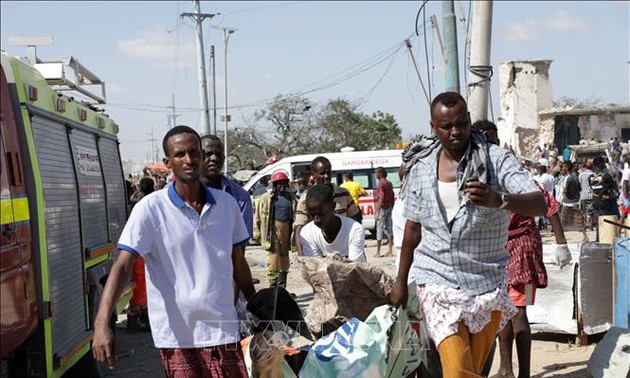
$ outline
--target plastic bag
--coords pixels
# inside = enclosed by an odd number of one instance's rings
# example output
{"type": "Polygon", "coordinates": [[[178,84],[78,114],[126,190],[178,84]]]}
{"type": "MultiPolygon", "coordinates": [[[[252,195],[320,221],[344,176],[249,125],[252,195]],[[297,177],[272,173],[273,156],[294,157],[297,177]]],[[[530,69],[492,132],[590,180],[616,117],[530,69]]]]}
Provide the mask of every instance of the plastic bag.
{"type": "Polygon", "coordinates": [[[418,339],[416,333],[411,328],[405,311],[388,305],[383,305],[374,309],[364,323],[356,318],[351,318],[338,329],[317,341],[310,350],[299,374],[300,377],[402,377],[408,375],[420,365],[418,339]]]}

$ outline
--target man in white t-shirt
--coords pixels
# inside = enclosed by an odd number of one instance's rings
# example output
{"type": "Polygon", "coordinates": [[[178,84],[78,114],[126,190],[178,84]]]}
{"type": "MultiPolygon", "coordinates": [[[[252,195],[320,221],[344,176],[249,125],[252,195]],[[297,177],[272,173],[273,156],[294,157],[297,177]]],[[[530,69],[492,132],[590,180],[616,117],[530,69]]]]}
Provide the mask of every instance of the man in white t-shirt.
{"type": "Polygon", "coordinates": [[[534,178],[547,192],[554,194],[555,186],[554,177],[548,173],[548,161],[545,159],[540,159],[537,167],[538,173],[534,178]]]}
{"type": "MultiPolygon", "coordinates": [[[[555,181],[553,176],[547,172],[548,168],[548,160],[544,158],[540,159],[536,168],[537,168],[538,175],[534,176],[534,180],[538,182],[541,187],[546,191],[554,195],[555,189],[555,181]]],[[[538,224],[539,230],[546,229],[549,221],[544,215],[539,217],[538,224]]]]}
{"type": "Polygon", "coordinates": [[[240,339],[239,326],[233,298],[233,279],[238,284],[247,299],[254,294],[251,272],[239,246],[250,237],[237,203],[229,193],[204,186],[200,180],[203,163],[200,136],[188,126],[178,126],[168,131],[162,142],[165,154],[164,163],[174,174],[175,180],[164,189],[147,195],[134,208],[118,241],[119,255],[111,270],[100,301],[94,325],[94,336],[92,348],[95,358],[112,368],[115,361],[115,338],[109,325],[109,317],[137,257],[144,257],[145,262],[149,317],[154,344],[159,350],[167,376],[212,376],[247,377],[243,355],[238,343],[240,339]]]}
{"type": "Polygon", "coordinates": [[[335,252],[339,252],[343,256],[354,262],[366,262],[364,250],[365,233],[361,224],[347,217],[341,217],[334,214],[335,203],[333,191],[329,185],[317,184],[307,191],[305,203],[307,212],[313,220],[305,225],[301,230],[300,237],[303,252],[305,256],[327,256],[335,252]]]}

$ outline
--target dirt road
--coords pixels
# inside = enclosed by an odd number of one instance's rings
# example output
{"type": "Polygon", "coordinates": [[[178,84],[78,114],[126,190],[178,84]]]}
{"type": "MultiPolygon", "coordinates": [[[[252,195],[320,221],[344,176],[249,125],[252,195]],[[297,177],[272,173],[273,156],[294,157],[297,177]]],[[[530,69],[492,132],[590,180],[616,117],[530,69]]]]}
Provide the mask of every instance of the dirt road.
{"type": "MultiPolygon", "coordinates": [[[[575,336],[539,333],[534,335],[532,346],[532,352],[531,371],[532,377],[576,377],[588,377],[586,366],[596,344],[578,347],[575,344],[575,336]]],[[[158,351],[154,348],[150,334],[146,333],[130,334],[126,332],[125,325],[126,320],[125,315],[120,315],[117,327],[117,350],[118,362],[115,368],[108,373],[106,377],[118,377],[149,378],[164,377],[158,351]]],[[[257,246],[249,246],[246,255],[252,271],[253,276],[262,282],[255,287],[259,289],[267,287],[265,260],[265,252],[257,246]]],[[[306,307],[312,298],[310,286],[305,282],[298,270],[292,270],[289,274],[287,290],[297,295],[297,302],[302,308],[306,307]]],[[[375,252],[375,240],[366,240],[366,253],[370,264],[380,267],[391,275],[395,277],[395,258],[381,258],[377,259],[372,257],[375,252]]],[[[491,376],[497,372],[499,363],[499,354],[497,349],[492,370],[491,376]]],[[[566,237],[571,241],[577,241],[581,239],[581,234],[569,232],[566,237]]],[[[543,240],[547,243],[552,243],[552,236],[548,233],[543,233],[543,240]]],[[[514,358],[515,364],[517,360],[514,350],[514,358]]],[[[590,237],[595,237],[591,232],[590,237]]]]}

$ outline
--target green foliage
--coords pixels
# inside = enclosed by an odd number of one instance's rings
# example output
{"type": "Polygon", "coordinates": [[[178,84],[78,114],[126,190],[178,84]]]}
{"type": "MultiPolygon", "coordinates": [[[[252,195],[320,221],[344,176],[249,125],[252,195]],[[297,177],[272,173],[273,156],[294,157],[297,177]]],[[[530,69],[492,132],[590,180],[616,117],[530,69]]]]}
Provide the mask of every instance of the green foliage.
{"type": "Polygon", "coordinates": [[[265,108],[256,112],[252,121],[246,126],[236,130],[231,138],[230,158],[231,170],[256,168],[264,164],[267,157],[277,154],[283,157],[295,155],[314,153],[337,152],[348,146],[358,150],[374,150],[394,148],[401,138],[401,130],[393,115],[380,111],[367,115],[358,110],[358,106],[344,99],[331,100],[323,106],[312,105],[309,99],[297,96],[277,96],[274,101],[265,108]]]}

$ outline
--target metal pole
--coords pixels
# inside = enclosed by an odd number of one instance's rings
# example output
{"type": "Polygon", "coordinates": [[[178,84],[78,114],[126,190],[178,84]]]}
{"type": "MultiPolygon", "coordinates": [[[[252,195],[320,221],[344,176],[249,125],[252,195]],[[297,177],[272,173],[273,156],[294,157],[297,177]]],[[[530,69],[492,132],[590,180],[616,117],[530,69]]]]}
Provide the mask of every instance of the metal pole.
{"type": "Polygon", "coordinates": [[[412,49],[412,45],[409,39],[405,39],[405,44],[409,52],[411,57],[417,74],[422,88],[426,98],[429,105],[431,104],[431,101],[428,94],[423,82],[421,75],[414,56],[413,53],[412,49]]]}
{"type": "Polygon", "coordinates": [[[224,28],[224,93],[224,154],[225,156],[224,171],[227,175],[228,171],[228,109],[228,91],[227,68],[227,49],[228,45],[229,35],[228,31],[224,28]]]}
{"type": "Polygon", "coordinates": [[[228,172],[228,162],[229,158],[228,153],[228,123],[230,119],[228,112],[228,92],[227,59],[228,43],[230,35],[234,33],[236,29],[227,28],[223,28],[224,36],[224,95],[224,112],[225,110],[224,119],[224,156],[225,154],[224,173],[227,174],[228,172]]]}
{"type": "Polygon", "coordinates": [[[445,69],[445,82],[446,90],[459,93],[460,92],[459,81],[459,68],[457,42],[456,23],[456,19],[454,11],[454,2],[451,0],[446,1],[442,1],[444,35],[444,43],[445,47],[444,51],[445,69]]]}
{"type": "Polygon", "coordinates": [[[199,88],[201,112],[201,116],[202,134],[209,134],[210,129],[207,86],[206,82],[205,61],[203,42],[203,37],[202,24],[203,18],[201,17],[200,4],[200,0],[195,0],[195,12],[197,16],[195,19],[196,24],[198,59],[198,72],[199,88]]]}
{"type": "Polygon", "coordinates": [[[215,56],[215,46],[211,44],[211,56],[212,78],[212,88],[213,92],[212,96],[213,106],[213,115],[212,134],[216,136],[217,124],[217,114],[216,91],[216,79],[215,56]]]}
{"type": "Polygon", "coordinates": [[[490,57],[493,1],[475,1],[473,5],[472,26],[471,49],[468,86],[468,106],[472,122],[483,119],[487,119],[488,101],[492,68],[490,64],[490,57]]]}

